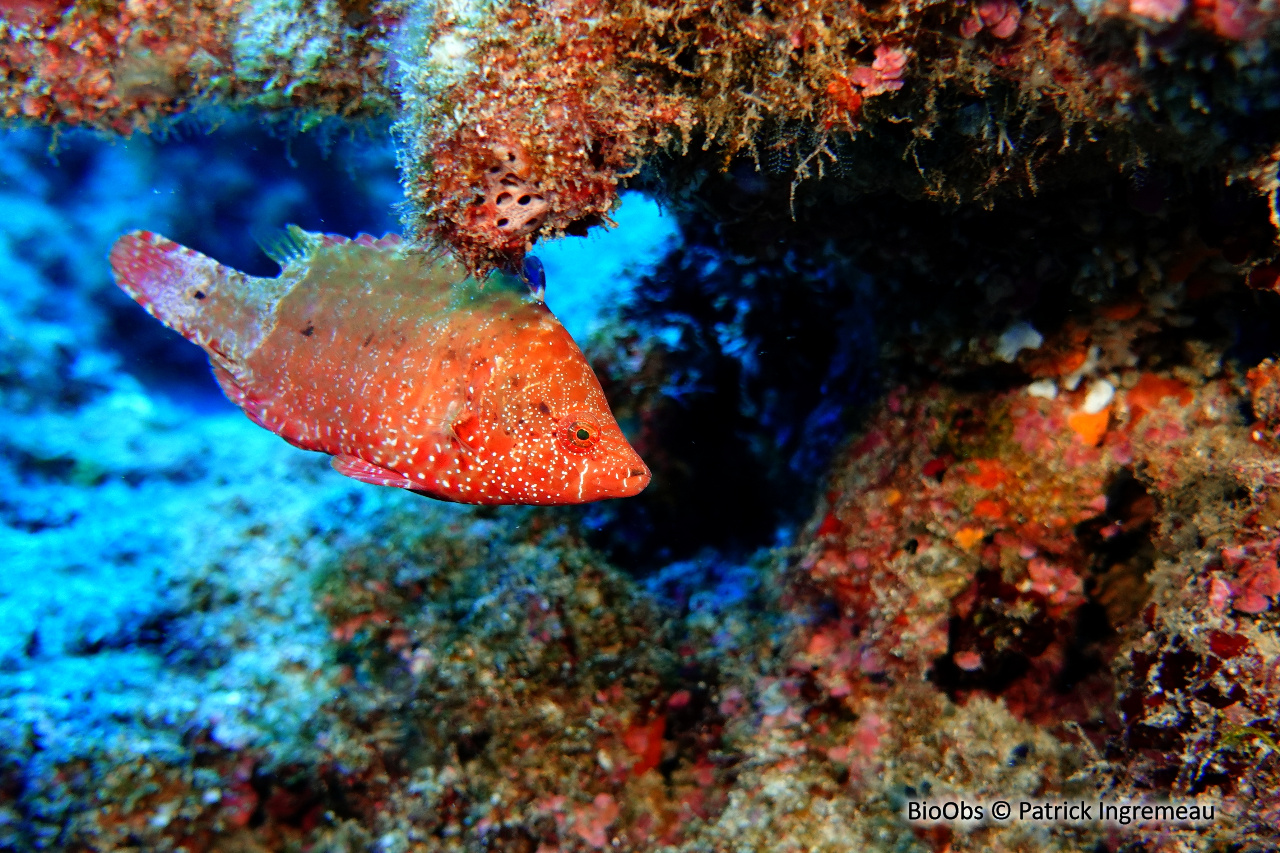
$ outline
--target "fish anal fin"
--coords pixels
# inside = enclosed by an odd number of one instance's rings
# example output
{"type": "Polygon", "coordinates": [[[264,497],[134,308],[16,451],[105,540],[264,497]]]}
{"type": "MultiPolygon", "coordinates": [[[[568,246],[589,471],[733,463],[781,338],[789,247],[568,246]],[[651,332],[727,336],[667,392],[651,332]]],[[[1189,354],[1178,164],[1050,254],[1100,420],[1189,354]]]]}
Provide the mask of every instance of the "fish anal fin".
{"type": "Polygon", "coordinates": [[[269,431],[280,435],[292,444],[311,450],[319,448],[302,445],[283,434],[280,428],[267,422],[263,414],[261,403],[253,398],[237,378],[235,372],[215,357],[211,356],[211,365],[214,376],[226,397],[243,411],[250,421],[269,431]]]}
{"type": "Polygon", "coordinates": [[[250,409],[247,393],[244,388],[236,378],[231,368],[221,359],[211,355],[210,360],[213,374],[223,392],[230,401],[246,411],[250,409]]]}
{"type": "Polygon", "coordinates": [[[341,474],[364,483],[408,489],[422,489],[422,483],[416,483],[407,476],[356,457],[345,455],[339,455],[332,458],[331,463],[332,467],[341,474]]]}

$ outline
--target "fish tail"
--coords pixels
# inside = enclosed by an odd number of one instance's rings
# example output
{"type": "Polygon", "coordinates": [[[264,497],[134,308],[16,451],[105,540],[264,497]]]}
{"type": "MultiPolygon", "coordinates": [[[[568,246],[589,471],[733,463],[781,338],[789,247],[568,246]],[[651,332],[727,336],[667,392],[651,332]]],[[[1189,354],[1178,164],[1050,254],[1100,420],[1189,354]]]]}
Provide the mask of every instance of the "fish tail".
{"type": "Polygon", "coordinates": [[[272,280],[250,277],[152,232],[136,231],[120,237],[112,248],[109,258],[118,285],[157,319],[202,347],[222,366],[234,373],[270,329],[274,306],[279,294],[273,293],[272,280]]]}

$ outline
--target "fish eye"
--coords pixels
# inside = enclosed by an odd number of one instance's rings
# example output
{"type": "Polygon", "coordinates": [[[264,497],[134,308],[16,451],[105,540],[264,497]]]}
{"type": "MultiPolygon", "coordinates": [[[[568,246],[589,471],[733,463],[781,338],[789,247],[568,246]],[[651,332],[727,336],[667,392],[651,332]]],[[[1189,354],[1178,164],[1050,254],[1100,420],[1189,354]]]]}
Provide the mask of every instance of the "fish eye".
{"type": "Polygon", "coordinates": [[[567,450],[580,453],[587,452],[595,446],[599,435],[599,424],[593,417],[583,414],[575,414],[565,419],[559,432],[563,444],[567,450]]]}

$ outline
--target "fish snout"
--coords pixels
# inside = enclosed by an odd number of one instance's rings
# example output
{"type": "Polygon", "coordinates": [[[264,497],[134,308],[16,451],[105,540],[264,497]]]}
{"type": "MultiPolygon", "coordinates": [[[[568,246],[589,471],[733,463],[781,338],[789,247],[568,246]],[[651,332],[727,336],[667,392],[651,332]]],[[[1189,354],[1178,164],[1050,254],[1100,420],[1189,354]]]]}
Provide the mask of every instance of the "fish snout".
{"type": "Polygon", "coordinates": [[[586,489],[578,495],[577,502],[625,498],[637,495],[647,487],[651,479],[651,473],[649,469],[637,455],[631,454],[631,458],[615,459],[608,464],[592,471],[586,489]]]}
{"type": "Polygon", "coordinates": [[[620,497],[628,497],[636,495],[643,491],[650,483],[652,476],[651,471],[633,447],[627,445],[618,456],[615,469],[621,484],[620,497]]]}
{"type": "Polygon", "coordinates": [[[631,496],[641,493],[649,484],[652,477],[651,471],[638,456],[628,468],[627,474],[623,479],[623,488],[624,496],[631,496]]]}

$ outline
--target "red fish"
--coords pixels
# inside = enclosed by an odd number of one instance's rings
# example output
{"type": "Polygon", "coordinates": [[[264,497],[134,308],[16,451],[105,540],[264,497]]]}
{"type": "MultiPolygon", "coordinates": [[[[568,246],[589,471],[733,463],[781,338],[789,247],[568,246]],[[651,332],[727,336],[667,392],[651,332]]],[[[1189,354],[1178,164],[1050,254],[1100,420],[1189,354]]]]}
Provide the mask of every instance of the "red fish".
{"type": "Polygon", "coordinates": [[[148,231],[121,236],[109,255],[118,284],[155,317],[204,348],[223,391],[254,421],[299,447],[331,454],[337,471],[364,482],[408,489],[445,500],[481,504],[567,504],[636,495],[648,485],[651,473],[623,435],[582,352],[552,313],[515,277],[498,272],[481,285],[452,259],[433,260],[405,248],[397,236],[346,238],[289,229],[289,245],[280,253],[281,275],[273,279],[251,277],[148,231]]]}

